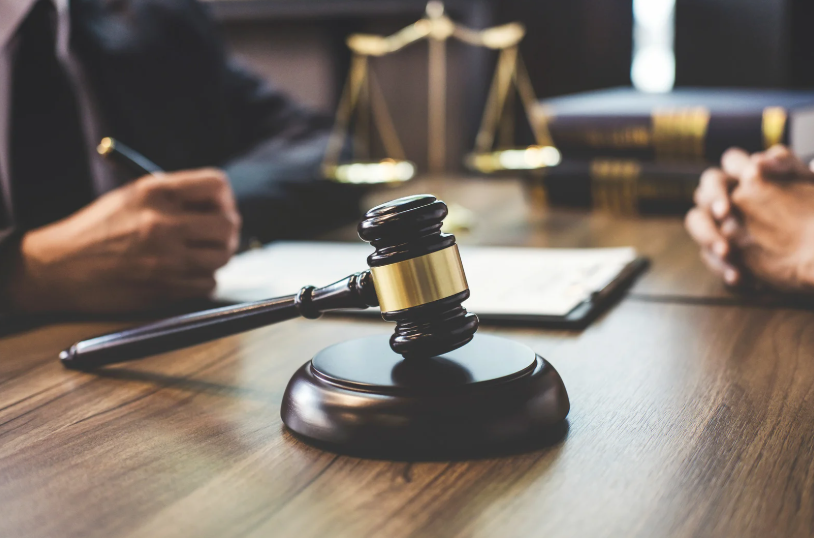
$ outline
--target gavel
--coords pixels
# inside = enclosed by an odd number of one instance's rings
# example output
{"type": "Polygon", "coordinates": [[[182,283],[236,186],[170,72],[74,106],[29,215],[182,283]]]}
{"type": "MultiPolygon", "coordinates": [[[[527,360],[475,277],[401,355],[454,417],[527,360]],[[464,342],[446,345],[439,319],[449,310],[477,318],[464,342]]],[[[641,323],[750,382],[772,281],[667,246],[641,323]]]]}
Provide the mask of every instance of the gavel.
{"type": "Polygon", "coordinates": [[[395,332],[349,340],[324,348],[294,372],[283,395],[279,416],[287,428],[302,439],[331,450],[387,457],[424,453],[461,455],[479,448],[514,446],[559,432],[571,406],[564,384],[554,367],[525,345],[492,335],[476,334],[479,319],[462,306],[470,293],[454,236],[440,231],[448,211],[445,203],[428,194],[398,199],[371,209],[358,226],[359,236],[376,249],[367,259],[369,269],[322,288],[306,286],[294,295],[185,315],[81,342],[62,352],[60,359],[67,368],[87,369],[170,351],[297,317],[313,319],[330,310],[380,306],[384,320],[396,323],[395,332]]]}
{"type": "Polygon", "coordinates": [[[478,317],[466,311],[462,304],[470,295],[455,236],[441,232],[442,223],[448,212],[447,205],[430,195],[416,195],[395,200],[378,206],[367,212],[358,227],[359,236],[376,249],[367,259],[369,269],[324,287],[305,286],[293,295],[214,309],[175,317],[76,343],[59,354],[62,363],[66,368],[86,370],[179,349],[298,317],[317,319],[324,312],[341,309],[363,309],[380,305],[383,320],[397,323],[390,341],[390,349],[407,359],[436,356],[458,349],[471,341],[478,327],[478,317]]]}

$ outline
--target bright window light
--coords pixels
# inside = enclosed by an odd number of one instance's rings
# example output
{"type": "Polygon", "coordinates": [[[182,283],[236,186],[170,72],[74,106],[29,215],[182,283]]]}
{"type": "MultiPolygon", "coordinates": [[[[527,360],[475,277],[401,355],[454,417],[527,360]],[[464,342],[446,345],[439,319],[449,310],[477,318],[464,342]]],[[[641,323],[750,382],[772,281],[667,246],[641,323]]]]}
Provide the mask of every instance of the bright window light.
{"type": "Polygon", "coordinates": [[[633,5],[634,27],[634,47],[631,71],[631,79],[634,86],[640,91],[656,93],[667,92],[673,88],[675,81],[674,24],[675,0],[634,0],[633,5]]]}
{"type": "Polygon", "coordinates": [[[672,20],[675,0],[634,0],[633,5],[633,11],[636,24],[649,28],[659,30],[664,27],[672,24],[672,20]]]}
{"type": "Polygon", "coordinates": [[[657,93],[669,92],[673,87],[675,79],[675,55],[670,51],[655,47],[640,49],[634,57],[631,74],[632,82],[637,89],[644,92],[657,93]]]}

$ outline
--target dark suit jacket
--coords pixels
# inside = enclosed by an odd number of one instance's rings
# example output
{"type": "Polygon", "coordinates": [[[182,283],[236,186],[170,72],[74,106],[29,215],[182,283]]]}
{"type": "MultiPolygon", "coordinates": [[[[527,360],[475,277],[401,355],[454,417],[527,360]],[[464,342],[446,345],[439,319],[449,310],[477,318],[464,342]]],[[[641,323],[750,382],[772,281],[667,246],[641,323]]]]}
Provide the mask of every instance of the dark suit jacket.
{"type": "Polygon", "coordinates": [[[107,133],[144,154],[168,171],[208,166],[223,167],[230,176],[244,222],[244,237],[254,236],[264,240],[292,236],[357,216],[359,190],[317,179],[331,119],[307,111],[235,64],[229,57],[205,8],[195,0],[71,0],[71,46],[87,72],[107,133]]]}

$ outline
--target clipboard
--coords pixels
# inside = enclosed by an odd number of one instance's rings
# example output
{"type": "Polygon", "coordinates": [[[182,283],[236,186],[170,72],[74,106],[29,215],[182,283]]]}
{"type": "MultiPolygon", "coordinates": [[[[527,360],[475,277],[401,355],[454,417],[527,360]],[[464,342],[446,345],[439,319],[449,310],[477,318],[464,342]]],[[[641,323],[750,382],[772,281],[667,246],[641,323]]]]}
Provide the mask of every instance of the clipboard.
{"type": "MultiPolygon", "coordinates": [[[[648,259],[638,256],[633,248],[566,249],[495,247],[459,245],[472,297],[462,304],[485,322],[519,323],[552,328],[580,329],[585,327],[620,296],[648,266],[648,259]]],[[[294,293],[304,285],[325,285],[351,274],[366,269],[365,260],[373,249],[367,244],[300,241],[281,241],[236,256],[216,274],[218,285],[214,297],[218,302],[233,303],[252,301],[294,293]]],[[[347,315],[380,316],[378,309],[340,311],[347,315]]]]}

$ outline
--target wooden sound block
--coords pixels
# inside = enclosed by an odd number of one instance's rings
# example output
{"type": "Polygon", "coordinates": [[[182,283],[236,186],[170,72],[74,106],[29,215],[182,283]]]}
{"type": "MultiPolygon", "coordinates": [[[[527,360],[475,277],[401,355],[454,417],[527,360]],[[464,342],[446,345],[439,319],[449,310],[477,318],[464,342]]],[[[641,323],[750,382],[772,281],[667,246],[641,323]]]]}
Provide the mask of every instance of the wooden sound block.
{"type": "Polygon", "coordinates": [[[281,414],[286,426],[305,440],[337,452],[358,453],[381,457],[442,453],[450,455],[521,446],[554,430],[562,430],[570,405],[564,384],[554,368],[528,347],[508,339],[476,334],[470,344],[437,357],[405,359],[391,350],[388,334],[349,341],[326,348],[297,371],[288,384],[283,400],[281,414]]]}

